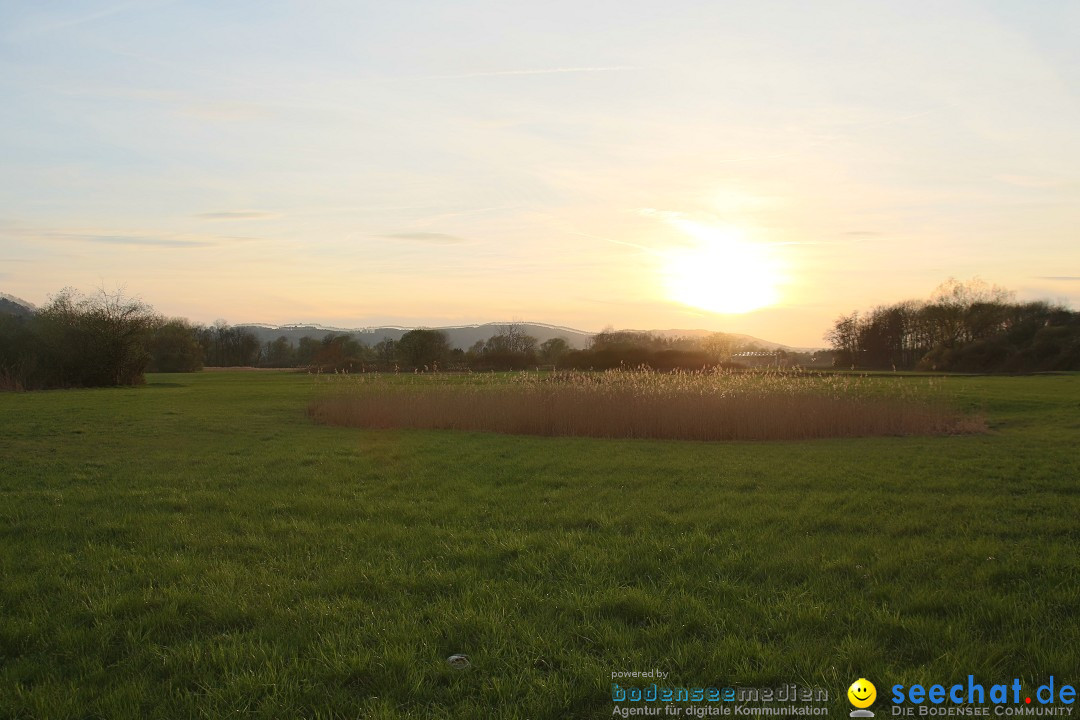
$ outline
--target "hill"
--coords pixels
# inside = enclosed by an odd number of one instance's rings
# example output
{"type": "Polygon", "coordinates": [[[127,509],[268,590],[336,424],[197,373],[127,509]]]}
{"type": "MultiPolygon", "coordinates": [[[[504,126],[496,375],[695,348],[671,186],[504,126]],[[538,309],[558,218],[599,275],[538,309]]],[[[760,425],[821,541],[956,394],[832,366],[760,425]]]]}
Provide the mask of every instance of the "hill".
{"type": "Polygon", "coordinates": [[[22,317],[31,315],[36,311],[36,307],[32,304],[15,296],[5,293],[0,293],[0,314],[12,315],[22,317]]]}
{"type": "MultiPolygon", "coordinates": [[[[303,337],[322,337],[329,333],[346,334],[370,347],[384,339],[398,340],[412,328],[392,326],[360,328],[337,328],[312,324],[275,326],[259,324],[242,324],[235,327],[253,333],[262,344],[283,336],[295,344],[303,337]]],[[[466,350],[478,341],[485,341],[492,336],[505,331],[512,323],[492,323],[434,328],[446,333],[452,347],[466,350]]],[[[588,346],[593,333],[565,327],[536,323],[513,323],[542,343],[553,338],[564,338],[573,349],[583,349],[588,346]]],[[[743,334],[728,334],[742,344],[754,344],[765,350],[784,350],[805,351],[813,349],[792,347],[743,334]]],[[[668,329],[634,332],[649,332],[662,337],[702,337],[712,334],[713,331],[668,329]]]]}
{"type": "MultiPolygon", "coordinates": [[[[413,328],[391,326],[348,329],[315,325],[293,325],[275,326],[256,324],[244,324],[235,327],[254,333],[262,344],[284,336],[294,343],[304,336],[320,338],[329,333],[346,334],[355,339],[371,346],[385,339],[398,340],[413,328]]],[[[485,341],[492,336],[501,333],[511,323],[488,323],[484,324],[434,328],[446,333],[453,348],[467,349],[478,341],[485,341]]],[[[592,334],[569,328],[533,323],[516,323],[528,334],[537,338],[540,343],[552,338],[563,337],[573,348],[585,348],[592,334]]]]}
{"type": "MultiPolygon", "coordinates": [[[[550,339],[563,338],[573,350],[587,348],[594,333],[567,327],[538,323],[491,322],[487,323],[434,328],[446,333],[452,347],[467,350],[476,343],[503,332],[512,325],[516,325],[541,344],[550,339]]],[[[253,333],[262,345],[283,336],[296,345],[302,337],[323,338],[327,333],[346,334],[370,347],[385,339],[398,340],[414,327],[388,326],[357,328],[341,328],[316,324],[290,324],[278,326],[259,323],[242,323],[234,328],[253,333]]],[[[34,314],[38,309],[31,303],[7,293],[0,292],[0,314],[24,317],[34,314]]],[[[813,351],[820,348],[798,348],[744,334],[725,333],[742,345],[754,345],[764,350],[782,350],[802,352],[813,351]]],[[[667,338],[699,338],[711,335],[713,331],[698,329],[634,330],[630,332],[644,332],[667,338]]]]}

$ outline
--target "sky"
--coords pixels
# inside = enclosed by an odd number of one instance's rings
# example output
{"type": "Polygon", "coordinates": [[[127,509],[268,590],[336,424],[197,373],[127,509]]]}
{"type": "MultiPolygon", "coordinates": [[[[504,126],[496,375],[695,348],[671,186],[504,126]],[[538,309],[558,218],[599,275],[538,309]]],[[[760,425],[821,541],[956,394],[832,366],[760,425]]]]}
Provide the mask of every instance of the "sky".
{"type": "Polygon", "coordinates": [[[518,320],[590,330],[695,328],[744,333],[796,346],[819,346],[839,314],[928,295],[948,278],[978,278],[1014,291],[1017,297],[1080,305],[1080,4],[1055,0],[1003,2],[715,1],[379,2],[11,2],[0,4],[0,290],[41,305],[62,288],[122,290],[166,314],[200,321],[430,326],[518,320]]]}

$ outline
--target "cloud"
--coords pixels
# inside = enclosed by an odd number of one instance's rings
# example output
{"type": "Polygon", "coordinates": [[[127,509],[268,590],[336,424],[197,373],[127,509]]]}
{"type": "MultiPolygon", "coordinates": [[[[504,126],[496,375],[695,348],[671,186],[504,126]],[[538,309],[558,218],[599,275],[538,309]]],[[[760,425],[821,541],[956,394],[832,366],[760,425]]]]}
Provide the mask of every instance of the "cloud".
{"type": "Polygon", "coordinates": [[[843,234],[852,237],[876,237],[881,235],[882,233],[875,231],[856,230],[854,231],[848,231],[843,234]]]}
{"type": "Polygon", "coordinates": [[[196,214],[195,217],[207,220],[242,220],[265,219],[273,218],[279,216],[275,213],[256,211],[225,211],[223,212],[209,212],[196,214]]]}
{"type": "Polygon", "coordinates": [[[64,238],[82,240],[95,243],[136,246],[175,248],[209,247],[217,244],[211,241],[203,240],[192,240],[151,236],[123,235],[56,235],[64,238]]]}
{"type": "Polygon", "coordinates": [[[540,69],[528,69],[472,72],[468,73],[416,76],[386,79],[390,82],[402,80],[447,80],[489,77],[539,75],[578,73],[591,73],[634,70],[639,69],[632,66],[586,66],[582,67],[564,67],[540,69]]]}
{"type": "Polygon", "coordinates": [[[582,232],[570,229],[560,229],[564,232],[581,237],[585,237],[600,241],[622,246],[630,247],[653,255],[662,256],[662,253],[655,249],[635,243],[617,239],[582,232]]]}
{"type": "Polygon", "coordinates": [[[387,234],[379,236],[387,239],[406,240],[431,244],[459,244],[469,242],[466,239],[451,235],[440,233],[418,232],[404,232],[398,233],[387,234]]]}
{"type": "MultiPolygon", "coordinates": [[[[19,228],[0,232],[0,237],[6,236],[16,240],[31,241],[56,241],[166,248],[191,248],[212,247],[255,240],[258,238],[207,234],[169,234],[115,233],[95,228],[62,229],[40,228],[19,228]]],[[[20,258],[2,258],[3,262],[30,262],[20,258]]]]}
{"type": "Polygon", "coordinates": [[[1036,279],[1045,280],[1055,281],[1070,282],[1080,282],[1080,276],[1036,276],[1036,279]]]}

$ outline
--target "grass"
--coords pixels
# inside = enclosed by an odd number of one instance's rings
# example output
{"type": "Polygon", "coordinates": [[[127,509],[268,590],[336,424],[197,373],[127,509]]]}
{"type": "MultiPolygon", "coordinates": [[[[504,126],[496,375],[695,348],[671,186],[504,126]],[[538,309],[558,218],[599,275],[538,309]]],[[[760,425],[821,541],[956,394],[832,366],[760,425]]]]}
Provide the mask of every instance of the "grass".
{"type": "Polygon", "coordinates": [[[0,394],[0,716],[27,718],[225,717],[394,718],[609,718],[611,672],[661,667],[674,685],[821,685],[836,698],[830,714],[849,712],[841,694],[857,676],[879,685],[946,682],[972,675],[982,682],[1080,682],[1080,630],[1075,601],[1080,592],[1079,376],[948,378],[943,390],[957,407],[986,414],[989,434],[712,443],[339,428],[313,424],[304,410],[340,384],[302,374],[220,374],[153,376],[146,388],[0,394]],[[443,661],[452,653],[468,653],[473,667],[456,672],[443,661]]]}
{"type": "Polygon", "coordinates": [[[406,383],[391,375],[339,375],[344,388],[313,401],[308,412],[319,423],[349,427],[469,430],[533,435],[694,440],[777,440],[977,432],[986,429],[983,420],[949,408],[935,390],[939,377],[918,384],[889,382],[862,376],[780,371],[747,372],[711,371],[660,373],[644,370],[614,370],[600,373],[564,372],[550,374],[520,373],[509,378],[483,374],[466,382],[446,383],[427,375],[405,376],[406,383]]]}

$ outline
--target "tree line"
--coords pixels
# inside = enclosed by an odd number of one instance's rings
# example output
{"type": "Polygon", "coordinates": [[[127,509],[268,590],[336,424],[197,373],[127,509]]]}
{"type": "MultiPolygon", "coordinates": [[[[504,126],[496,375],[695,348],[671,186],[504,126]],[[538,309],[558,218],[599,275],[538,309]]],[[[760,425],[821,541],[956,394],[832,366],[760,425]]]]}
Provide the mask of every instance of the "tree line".
{"type": "MultiPolygon", "coordinates": [[[[316,372],[416,371],[484,371],[540,368],[600,369],[647,366],[658,369],[693,369],[732,363],[736,351],[760,349],[719,332],[702,338],[673,338],[638,332],[606,330],[593,336],[587,349],[573,349],[564,337],[540,342],[515,323],[466,349],[452,347],[445,332],[431,329],[412,329],[397,340],[386,338],[370,346],[345,333],[331,332],[321,337],[302,337],[296,344],[285,336],[263,343],[249,330],[218,321],[209,326],[160,315],[143,302],[103,291],[87,296],[66,288],[39,311],[20,316],[0,314],[0,389],[33,389],[127,385],[143,383],[145,372],[195,372],[207,367],[301,368],[316,372]]],[[[797,363],[799,356],[792,355],[786,360],[797,363]]]]}
{"type": "Polygon", "coordinates": [[[1080,313],[1044,301],[1015,302],[1012,293],[976,279],[965,283],[950,278],[926,301],[907,301],[840,316],[825,337],[833,349],[836,366],[867,369],[924,370],[971,372],[1021,372],[1080,369],[1080,313]]]}
{"type": "MultiPolygon", "coordinates": [[[[252,331],[219,321],[208,326],[159,315],[146,303],[103,291],[89,297],[65,288],[39,311],[22,315],[0,314],[0,390],[129,385],[143,383],[145,372],[190,372],[212,367],[302,368],[317,372],[517,370],[540,367],[589,370],[645,366],[659,370],[744,366],[746,350],[767,356],[768,364],[809,365],[816,359],[809,354],[764,350],[723,332],[699,337],[669,337],[633,331],[606,330],[593,336],[587,349],[573,349],[563,337],[540,342],[514,323],[467,349],[453,348],[445,332],[432,329],[412,329],[397,340],[387,338],[369,346],[346,333],[330,332],[320,338],[303,336],[296,344],[284,336],[262,344],[252,331]]],[[[992,372],[1080,369],[1080,313],[1045,302],[1014,302],[1010,293],[977,280],[965,284],[950,279],[927,301],[908,301],[839,317],[826,335],[837,367],[992,372]]]]}
{"type": "Polygon", "coordinates": [[[647,333],[609,330],[593,335],[587,349],[573,349],[565,338],[557,337],[541,342],[516,324],[508,324],[487,339],[478,341],[467,349],[453,348],[445,332],[431,329],[410,330],[398,340],[386,338],[369,347],[346,333],[329,333],[321,338],[303,337],[296,344],[283,335],[263,345],[257,365],[278,368],[305,368],[319,372],[408,371],[500,371],[542,368],[595,369],[647,366],[659,369],[696,369],[730,362],[735,351],[759,348],[718,332],[706,338],[669,338],[647,333]]]}

